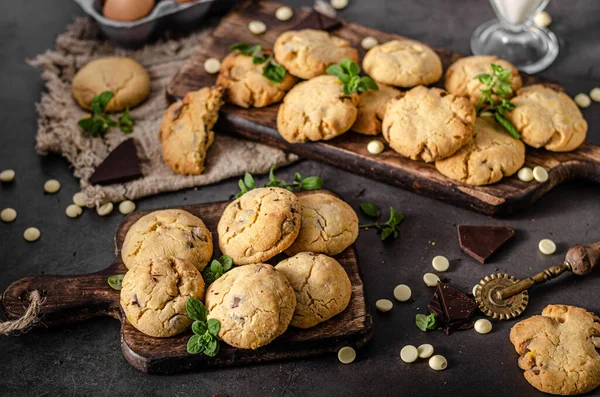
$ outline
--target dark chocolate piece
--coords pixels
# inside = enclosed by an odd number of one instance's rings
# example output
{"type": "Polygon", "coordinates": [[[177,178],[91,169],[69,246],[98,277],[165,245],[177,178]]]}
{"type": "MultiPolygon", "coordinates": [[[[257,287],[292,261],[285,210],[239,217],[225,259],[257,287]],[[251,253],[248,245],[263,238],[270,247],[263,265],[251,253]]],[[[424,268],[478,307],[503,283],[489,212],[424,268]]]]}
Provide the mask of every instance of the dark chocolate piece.
{"type": "Polygon", "coordinates": [[[482,264],[507,241],[515,236],[515,230],[509,227],[503,226],[493,226],[461,225],[457,227],[460,249],[478,261],[482,264]]]}
{"type": "Polygon", "coordinates": [[[141,172],[139,160],[134,139],[131,138],[124,141],[112,151],[96,169],[89,179],[90,184],[107,185],[119,183],[123,183],[137,179],[143,176],[141,172]]]}
{"type": "Polygon", "coordinates": [[[292,30],[311,29],[330,31],[336,29],[342,26],[342,21],[336,18],[332,18],[313,10],[295,26],[292,30]]]}
{"type": "Polygon", "coordinates": [[[443,329],[446,334],[450,334],[452,331],[472,328],[473,324],[470,320],[477,309],[477,304],[471,297],[439,281],[436,290],[428,306],[429,312],[436,315],[439,326],[443,329]]]}

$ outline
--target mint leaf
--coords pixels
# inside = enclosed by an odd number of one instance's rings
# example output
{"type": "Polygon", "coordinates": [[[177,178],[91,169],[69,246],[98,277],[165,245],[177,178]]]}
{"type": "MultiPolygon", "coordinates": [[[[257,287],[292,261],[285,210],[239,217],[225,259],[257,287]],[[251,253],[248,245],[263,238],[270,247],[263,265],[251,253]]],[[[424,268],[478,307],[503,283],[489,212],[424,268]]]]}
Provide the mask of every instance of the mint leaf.
{"type": "Polygon", "coordinates": [[[378,90],[378,86],[374,80],[367,76],[361,77],[359,76],[360,72],[360,67],[354,62],[346,58],[338,65],[331,65],[326,70],[327,74],[336,76],[343,86],[342,91],[345,95],[349,95],[355,92],[364,92],[370,89],[374,90],[378,90]]]}
{"type": "Polygon", "coordinates": [[[216,337],[218,334],[220,330],[220,323],[218,320],[214,319],[208,319],[207,324],[207,329],[209,334],[216,337]]]}
{"type": "Polygon", "coordinates": [[[372,218],[377,219],[379,218],[380,213],[378,208],[374,204],[367,202],[360,204],[360,210],[366,215],[372,218]]]}
{"type": "Polygon", "coordinates": [[[336,64],[332,64],[334,65],[330,65],[326,70],[327,74],[337,76],[335,77],[340,77],[340,75],[345,75],[345,73],[341,66],[336,64]]]}
{"type": "Polygon", "coordinates": [[[201,336],[205,334],[207,330],[207,323],[203,321],[194,321],[192,324],[192,330],[194,334],[199,335],[201,336]]]}
{"type": "Polygon", "coordinates": [[[427,330],[428,320],[428,316],[423,314],[416,314],[415,319],[415,323],[416,325],[421,331],[426,332],[427,330]]]}
{"type": "Polygon", "coordinates": [[[114,275],[109,277],[107,281],[108,281],[109,286],[115,290],[121,290],[122,288],[122,283],[124,276],[124,274],[117,274],[119,275],[114,275]]]}
{"type": "Polygon", "coordinates": [[[244,183],[248,189],[252,189],[256,187],[254,179],[252,175],[248,173],[246,173],[244,177],[244,183]]]}
{"type": "Polygon", "coordinates": [[[232,258],[226,255],[222,255],[218,260],[221,264],[224,272],[226,272],[231,269],[233,262],[232,263],[232,258]]]}
{"type": "Polygon", "coordinates": [[[213,338],[208,341],[205,345],[203,351],[204,354],[210,357],[213,357],[217,355],[220,349],[220,348],[219,344],[217,340],[213,338]]]}
{"type": "Polygon", "coordinates": [[[130,133],[133,131],[133,127],[135,123],[133,119],[130,116],[129,112],[129,108],[126,108],[126,109],[123,114],[119,117],[118,122],[119,127],[122,132],[126,133],[130,133]]]}
{"type": "Polygon", "coordinates": [[[197,354],[203,351],[203,347],[201,344],[201,337],[198,335],[194,335],[188,340],[187,347],[187,352],[191,354],[197,354]]]}
{"type": "Polygon", "coordinates": [[[515,126],[507,119],[502,115],[498,113],[495,113],[495,119],[503,126],[506,131],[516,139],[520,139],[521,138],[519,133],[515,126]]]}
{"type": "Polygon", "coordinates": [[[266,62],[262,73],[264,77],[265,77],[273,83],[277,84],[282,83],[284,79],[286,74],[286,69],[282,66],[276,63],[270,58],[266,62]]]}
{"type": "Polygon", "coordinates": [[[238,50],[241,54],[246,55],[252,55],[256,52],[261,51],[261,46],[257,44],[255,45],[250,45],[246,42],[242,42],[235,44],[228,47],[229,51],[233,51],[238,50]]]}
{"type": "Polygon", "coordinates": [[[208,312],[204,304],[200,300],[190,297],[186,302],[186,310],[189,317],[193,320],[204,322],[206,319],[208,312]]]}
{"type": "Polygon", "coordinates": [[[310,177],[308,177],[300,181],[300,188],[304,190],[314,190],[321,189],[323,185],[324,182],[322,178],[314,176],[310,177]]]}

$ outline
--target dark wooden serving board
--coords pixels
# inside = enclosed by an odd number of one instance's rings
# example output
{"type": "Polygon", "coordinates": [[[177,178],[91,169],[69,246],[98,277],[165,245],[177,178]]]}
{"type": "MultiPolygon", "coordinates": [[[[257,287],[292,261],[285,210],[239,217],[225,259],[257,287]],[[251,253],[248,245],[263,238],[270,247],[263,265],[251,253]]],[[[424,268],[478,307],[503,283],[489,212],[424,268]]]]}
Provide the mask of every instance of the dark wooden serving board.
{"type": "MultiPolygon", "coordinates": [[[[105,270],[92,274],[73,276],[38,276],[23,278],[11,284],[2,295],[2,306],[8,318],[17,318],[23,315],[28,304],[27,297],[32,290],[40,291],[44,299],[39,326],[55,326],[67,324],[99,316],[111,316],[121,321],[121,340],[122,352],[131,365],[143,372],[165,374],[188,370],[248,364],[287,359],[294,359],[335,352],[342,346],[350,345],[360,349],[373,335],[373,325],[358,265],[354,245],[335,257],[347,272],[352,284],[352,298],[345,311],[327,321],[312,328],[304,330],[291,327],[272,343],[256,350],[236,349],[221,342],[221,351],[216,357],[210,358],[204,355],[189,355],[185,347],[192,331],[169,338],[154,338],[141,333],[128,322],[119,304],[119,291],[114,290],[107,284],[107,278],[112,275],[125,273],[126,269],[121,259],[121,248],[125,235],[132,224],[150,211],[138,211],[126,217],[117,230],[115,236],[115,262],[105,270]]],[[[217,244],[216,227],[222,213],[229,201],[185,206],[181,208],[201,217],[213,234],[215,245],[215,257],[220,256],[217,244]]],[[[276,264],[280,258],[275,257],[269,263],[276,264]]]]}
{"type": "MultiPolygon", "coordinates": [[[[366,149],[367,143],[374,138],[385,142],[382,137],[372,137],[350,132],[329,141],[301,144],[291,144],[282,139],[277,131],[276,124],[277,105],[259,109],[244,109],[226,104],[222,109],[216,130],[231,133],[296,153],[303,157],[322,161],[343,169],[404,188],[457,205],[492,215],[506,215],[532,203],[555,186],[569,179],[580,178],[600,183],[600,148],[587,142],[578,150],[568,153],[556,153],[528,148],[526,166],[533,167],[539,164],[549,170],[549,180],[544,183],[520,181],[515,175],[491,186],[476,187],[453,181],[438,173],[434,165],[408,160],[386,146],[386,150],[378,156],[370,155],[366,149]]],[[[274,15],[276,9],[283,4],[268,1],[258,2],[244,2],[223,19],[211,37],[207,37],[200,51],[187,60],[168,86],[167,93],[171,100],[182,98],[187,92],[215,84],[216,76],[205,73],[203,67],[204,60],[209,57],[221,59],[227,54],[229,45],[242,41],[271,47],[280,33],[293,28],[311,11],[297,9],[293,18],[286,22],[278,21],[274,15]],[[264,21],[268,28],[266,33],[259,36],[253,35],[247,28],[248,22],[256,19],[264,21]]],[[[381,43],[394,39],[405,39],[400,36],[383,32],[356,24],[343,22],[342,27],[331,32],[346,39],[358,50],[361,58],[366,54],[359,42],[366,36],[376,37],[381,43]]],[[[444,70],[462,55],[447,49],[432,47],[442,59],[444,70]]],[[[535,76],[522,74],[524,84],[543,83],[562,89],[559,85],[535,76]]],[[[443,81],[436,85],[443,87],[443,81]]]]}

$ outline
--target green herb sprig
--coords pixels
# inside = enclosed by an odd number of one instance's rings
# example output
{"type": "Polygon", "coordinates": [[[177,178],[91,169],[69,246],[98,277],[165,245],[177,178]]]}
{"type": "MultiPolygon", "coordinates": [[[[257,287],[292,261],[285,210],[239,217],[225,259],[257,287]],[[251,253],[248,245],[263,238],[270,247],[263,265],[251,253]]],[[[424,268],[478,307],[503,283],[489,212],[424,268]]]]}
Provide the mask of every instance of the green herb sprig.
{"type": "Polygon", "coordinates": [[[90,133],[92,137],[99,137],[104,136],[105,133],[109,128],[118,126],[123,133],[132,133],[135,122],[131,117],[127,108],[117,121],[113,120],[110,115],[106,114],[105,110],[109,102],[114,96],[113,92],[109,91],[105,91],[100,94],[93,97],[91,105],[92,115],[88,117],[85,117],[78,121],[79,127],[90,133]]]}
{"type": "Polygon", "coordinates": [[[118,275],[113,275],[109,277],[107,281],[108,281],[109,286],[115,290],[121,290],[122,288],[122,282],[125,275],[123,274],[116,274],[118,275]]]}
{"type": "Polygon", "coordinates": [[[226,255],[224,255],[217,259],[213,260],[210,265],[205,267],[202,272],[202,275],[206,284],[209,285],[215,281],[232,268],[232,258],[226,255]]]}
{"type": "Polygon", "coordinates": [[[370,90],[378,90],[379,88],[374,80],[367,76],[359,76],[361,70],[359,66],[354,62],[348,59],[343,59],[341,63],[332,65],[327,68],[326,72],[330,75],[336,76],[343,85],[343,92],[346,96],[355,92],[361,93],[370,90]]]}
{"type": "MultiPolygon", "coordinates": [[[[291,191],[296,190],[317,190],[322,188],[324,182],[321,177],[313,176],[302,178],[301,174],[297,172],[294,175],[294,180],[291,184],[277,178],[274,173],[276,166],[272,165],[269,174],[269,182],[263,186],[266,187],[280,187],[291,191]]],[[[256,184],[254,178],[251,174],[246,173],[243,179],[239,180],[238,184],[240,188],[240,192],[235,197],[239,198],[250,190],[255,188],[256,184]]]]}
{"type": "Polygon", "coordinates": [[[262,71],[262,75],[273,83],[278,84],[284,81],[287,70],[275,61],[272,56],[268,56],[259,44],[251,45],[246,42],[241,42],[236,44],[235,44],[228,47],[231,52],[236,50],[241,54],[253,57],[253,64],[264,64],[262,71]]]}
{"type": "Polygon", "coordinates": [[[402,213],[398,212],[392,207],[390,207],[390,215],[388,220],[383,224],[379,222],[380,216],[380,210],[376,205],[367,202],[360,204],[360,209],[363,214],[375,220],[375,223],[359,225],[359,228],[366,229],[373,227],[379,230],[382,242],[386,240],[392,235],[396,239],[399,235],[399,226],[403,221],[405,217],[402,213]]]}
{"type": "Polygon", "coordinates": [[[510,97],[513,92],[511,85],[511,72],[510,68],[504,68],[496,64],[491,64],[493,74],[480,74],[475,77],[486,87],[481,90],[481,96],[476,106],[477,111],[480,116],[484,112],[492,113],[499,124],[511,135],[516,139],[520,139],[520,134],[514,125],[505,116],[506,112],[513,110],[516,106],[510,101],[510,97]]]}
{"type": "Polygon", "coordinates": [[[435,330],[437,327],[437,318],[435,314],[431,314],[427,315],[423,314],[417,314],[415,318],[415,322],[417,327],[422,331],[425,332],[428,330],[435,330]]]}
{"type": "Polygon", "coordinates": [[[186,310],[189,317],[193,320],[192,326],[193,336],[191,336],[187,344],[187,349],[188,353],[193,354],[203,353],[212,358],[218,354],[220,347],[218,336],[221,326],[219,321],[215,319],[207,319],[208,311],[204,305],[200,300],[193,298],[189,298],[186,302],[186,310]]]}

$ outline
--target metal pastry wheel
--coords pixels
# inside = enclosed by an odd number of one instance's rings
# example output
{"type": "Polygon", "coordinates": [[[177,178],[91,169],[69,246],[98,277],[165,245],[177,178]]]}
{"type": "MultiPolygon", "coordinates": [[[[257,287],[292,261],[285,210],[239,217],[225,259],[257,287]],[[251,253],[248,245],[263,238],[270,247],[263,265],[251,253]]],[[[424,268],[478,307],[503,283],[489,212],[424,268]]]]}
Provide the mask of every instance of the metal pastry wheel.
{"type": "Polygon", "coordinates": [[[526,279],[518,280],[511,275],[500,273],[487,276],[480,281],[474,291],[475,299],[481,311],[486,315],[495,319],[504,320],[516,318],[525,310],[529,300],[528,290],[535,285],[543,283],[560,275],[566,271],[570,271],[581,276],[590,272],[600,260],[600,241],[588,246],[576,245],[569,249],[563,263],[553,266],[526,279]]]}

